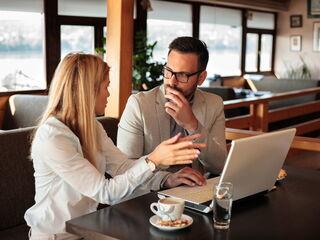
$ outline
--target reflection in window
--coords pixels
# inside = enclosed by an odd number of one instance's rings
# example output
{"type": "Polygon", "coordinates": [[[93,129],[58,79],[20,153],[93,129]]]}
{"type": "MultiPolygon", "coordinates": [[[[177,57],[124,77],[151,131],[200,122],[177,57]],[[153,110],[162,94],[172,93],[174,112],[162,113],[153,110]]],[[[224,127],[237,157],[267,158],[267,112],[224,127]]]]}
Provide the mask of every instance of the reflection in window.
{"type": "Polygon", "coordinates": [[[94,27],[90,26],[80,26],[62,25],[61,28],[61,59],[67,54],[71,52],[79,52],[79,51],[87,53],[94,53],[94,27]]]}
{"type": "Polygon", "coordinates": [[[242,40],[241,11],[232,9],[223,8],[206,6],[201,6],[200,13],[200,39],[207,43],[209,54],[209,60],[207,69],[208,73],[208,77],[212,77],[214,74],[218,74],[222,76],[232,76],[241,75],[241,44],[242,40]]]}
{"type": "Polygon", "coordinates": [[[272,59],[272,52],[273,40],[273,36],[270,34],[262,34],[261,39],[261,46],[260,65],[260,71],[271,71],[272,59]]]}
{"type": "Polygon", "coordinates": [[[157,44],[154,50],[153,55],[154,59],[161,62],[165,62],[168,51],[168,47],[171,41],[177,37],[182,36],[192,36],[192,9],[190,4],[184,4],[172,2],[162,1],[150,1],[154,11],[148,12],[147,27],[147,37],[149,42],[153,42],[157,41],[157,44]],[[172,11],[168,11],[168,9],[174,9],[174,14],[172,11]]]}
{"type": "Polygon", "coordinates": [[[45,89],[46,85],[44,69],[44,53],[43,41],[44,37],[43,26],[43,15],[40,13],[35,13],[12,11],[0,11],[0,64],[1,68],[0,75],[0,92],[9,91],[40,89],[45,89]]]}
{"type": "Polygon", "coordinates": [[[258,50],[258,34],[249,33],[247,34],[246,51],[245,70],[247,72],[254,72],[258,70],[257,68],[258,50]]]}

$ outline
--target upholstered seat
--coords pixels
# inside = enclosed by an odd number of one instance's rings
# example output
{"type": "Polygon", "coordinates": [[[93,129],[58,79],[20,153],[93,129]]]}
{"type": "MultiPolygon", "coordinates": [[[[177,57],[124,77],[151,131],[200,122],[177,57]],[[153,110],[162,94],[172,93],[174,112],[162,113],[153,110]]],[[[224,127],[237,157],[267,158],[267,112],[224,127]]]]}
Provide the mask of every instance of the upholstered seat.
{"type": "Polygon", "coordinates": [[[36,126],[42,115],[47,105],[48,101],[48,95],[40,95],[18,94],[10,96],[6,109],[2,129],[5,130],[28,127],[36,126]]]}

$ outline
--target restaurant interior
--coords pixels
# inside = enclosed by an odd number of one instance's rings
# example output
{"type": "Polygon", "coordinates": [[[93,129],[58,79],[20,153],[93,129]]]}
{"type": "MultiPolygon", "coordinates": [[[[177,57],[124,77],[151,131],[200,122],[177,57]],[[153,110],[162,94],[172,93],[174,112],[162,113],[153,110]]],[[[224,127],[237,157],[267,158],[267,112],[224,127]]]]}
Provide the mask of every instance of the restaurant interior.
{"type": "Polygon", "coordinates": [[[319,184],[320,158],[320,0],[90,0],[13,0],[0,2],[0,228],[0,239],[27,239],[29,229],[24,219],[24,213],[34,202],[34,171],[30,157],[31,137],[48,102],[48,92],[55,70],[61,59],[70,52],[82,52],[100,55],[110,66],[110,94],[104,116],[98,117],[109,137],[116,143],[118,124],[130,95],[149,90],[163,83],[162,69],[166,62],[169,43],[178,36],[191,36],[202,40],[207,44],[209,55],[206,80],[199,88],[203,91],[219,95],[223,100],[226,130],[225,135],[228,147],[235,140],[295,127],[296,133],[283,166],[288,175],[268,197],[234,204],[230,230],[222,232],[213,231],[212,216],[188,211],[193,218],[193,225],[188,228],[174,232],[163,232],[152,227],[148,221],[152,213],[148,210],[150,203],[156,200],[156,195],[143,197],[136,202],[132,200],[113,206],[101,205],[99,210],[86,218],[71,220],[66,231],[80,235],[87,239],[286,239],[319,239],[320,235],[316,225],[320,215],[318,205],[320,198],[319,184]],[[135,214],[147,214],[143,218],[135,214]]]}

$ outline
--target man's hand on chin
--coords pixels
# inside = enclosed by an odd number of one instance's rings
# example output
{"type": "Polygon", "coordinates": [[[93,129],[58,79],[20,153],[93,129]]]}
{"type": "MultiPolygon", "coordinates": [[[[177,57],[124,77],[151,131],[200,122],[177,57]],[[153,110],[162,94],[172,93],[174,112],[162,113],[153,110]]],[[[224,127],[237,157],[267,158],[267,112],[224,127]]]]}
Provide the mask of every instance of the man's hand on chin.
{"type": "Polygon", "coordinates": [[[165,103],[165,111],[175,120],[178,125],[189,131],[195,131],[198,127],[198,121],[193,112],[189,102],[188,101],[183,95],[182,93],[172,88],[168,87],[167,86],[167,91],[165,96],[169,101],[165,103]]]}
{"type": "Polygon", "coordinates": [[[199,171],[197,171],[189,167],[185,167],[177,172],[170,175],[169,176],[166,180],[164,184],[164,187],[168,188],[172,188],[180,185],[183,184],[190,186],[201,186],[206,184],[206,180],[199,171]]]}

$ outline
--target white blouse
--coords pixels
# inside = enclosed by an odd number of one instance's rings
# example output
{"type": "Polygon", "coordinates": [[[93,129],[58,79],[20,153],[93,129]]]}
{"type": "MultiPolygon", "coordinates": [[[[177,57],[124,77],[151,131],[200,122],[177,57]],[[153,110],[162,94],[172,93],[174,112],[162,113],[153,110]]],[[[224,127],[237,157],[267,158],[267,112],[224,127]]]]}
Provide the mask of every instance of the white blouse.
{"type": "Polygon", "coordinates": [[[61,233],[65,232],[65,222],[73,218],[95,211],[97,207],[98,203],[113,204],[128,196],[139,186],[150,179],[153,174],[148,165],[143,157],[137,161],[128,160],[126,156],[116,147],[108,136],[100,123],[98,123],[99,133],[102,144],[102,151],[97,152],[96,158],[97,168],[94,167],[88,160],[84,158],[80,142],[77,136],[65,125],[56,118],[52,117],[37,129],[31,150],[31,156],[33,160],[36,192],[35,197],[35,204],[25,212],[25,219],[27,224],[31,227],[32,231],[51,234],[61,233]],[[115,177],[111,179],[105,179],[104,174],[106,172],[115,177]]]}

